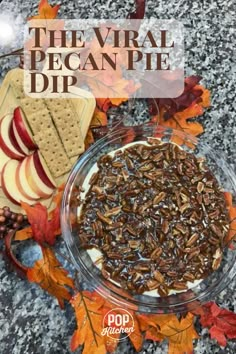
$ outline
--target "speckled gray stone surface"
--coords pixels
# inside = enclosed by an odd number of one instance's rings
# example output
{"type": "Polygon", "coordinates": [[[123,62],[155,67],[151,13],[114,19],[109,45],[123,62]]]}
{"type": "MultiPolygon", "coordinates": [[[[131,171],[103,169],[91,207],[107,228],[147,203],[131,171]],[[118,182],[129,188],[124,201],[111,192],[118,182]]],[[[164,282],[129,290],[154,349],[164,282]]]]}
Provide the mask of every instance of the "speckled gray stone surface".
{"type": "MultiPolygon", "coordinates": [[[[186,60],[186,75],[195,74],[203,76],[205,85],[212,91],[212,105],[199,120],[205,126],[205,132],[201,139],[207,140],[216,149],[223,152],[232,168],[236,171],[236,108],[236,86],[236,68],[233,50],[236,41],[235,36],[235,0],[203,0],[199,1],[183,0],[165,0],[161,1],[147,0],[146,18],[155,17],[162,19],[175,18],[181,20],[185,26],[186,60]]],[[[75,322],[72,310],[68,304],[64,312],[60,310],[55,299],[51,298],[35,285],[19,279],[14,273],[8,273],[0,254],[0,354],[70,354],[69,342],[75,326],[75,322]]],[[[108,0],[92,0],[88,2],[81,0],[76,1],[68,0],[61,2],[60,18],[87,18],[91,17],[104,18],[123,18],[133,9],[133,0],[114,1],[108,0]]],[[[9,18],[19,27],[29,15],[35,14],[37,7],[37,0],[21,0],[0,0],[0,15],[9,18]]],[[[220,348],[213,340],[209,339],[208,333],[197,324],[201,339],[194,344],[194,352],[198,354],[227,353],[232,354],[236,352],[236,345],[235,341],[229,341],[226,348],[220,348]]],[[[236,312],[235,281],[215,299],[218,304],[236,312]]],[[[142,353],[162,354],[167,352],[167,343],[154,344],[150,341],[145,341],[142,353]]],[[[0,78],[3,78],[7,71],[17,63],[17,58],[0,60],[0,78]]],[[[130,354],[135,352],[128,342],[118,345],[117,354],[130,354]]],[[[66,253],[62,240],[60,246],[66,253]]],[[[20,46],[20,38],[15,45],[20,46]]]]}

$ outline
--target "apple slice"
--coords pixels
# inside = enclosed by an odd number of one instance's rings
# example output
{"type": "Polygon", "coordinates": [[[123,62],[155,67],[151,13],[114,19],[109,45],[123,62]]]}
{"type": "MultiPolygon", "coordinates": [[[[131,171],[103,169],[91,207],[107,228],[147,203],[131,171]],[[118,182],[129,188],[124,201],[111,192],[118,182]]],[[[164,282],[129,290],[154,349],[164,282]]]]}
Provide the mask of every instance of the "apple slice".
{"type": "Polygon", "coordinates": [[[25,145],[20,136],[18,133],[17,129],[16,129],[14,121],[12,121],[10,128],[10,133],[11,137],[15,137],[12,139],[14,139],[24,154],[25,155],[29,155],[30,153],[30,151],[26,145],[25,145]]]}
{"type": "Polygon", "coordinates": [[[53,188],[53,190],[56,186],[56,184],[43,158],[40,152],[38,150],[33,153],[33,159],[35,167],[36,171],[37,169],[38,174],[43,182],[44,183],[50,188],[53,188]]]}
{"type": "Polygon", "coordinates": [[[21,201],[25,202],[29,204],[33,204],[33,201],[27,198],[25,198],[19,190],[16,183],[16,173],[18,166],[21,162],[14,160],[9,160],[4,166],[3,170],[2,171],[1,179],[2,189],[7,198],[13,203],[18,205],[22,202],[21,201]]]}
{"type": "Polygon", "coordinates": [[[26,155],[28,154],[24,152],[21,147],[17,140],[13,130],[13,121],[12,119],[9,127],[9,137],[12,144],[18,152],[19,151],[21,154],[26,155]]]}
{"type": "Polygon", "coordinates": [[[16,183],[17,187],[23,196],[28,199],[35,200],[39,199],[40,197],[41,196],[34,192],[29,183],[28,179],[26,175],[26,159],[23,160],[23,161],[19,163],[16,172],[16,183]]]}
{"type": "Polygon", "coordinates": [[[21,137],[21,139],[25,145],[26,145],[29,150],[33,150],[37,149],[37,145],[34,143],[31,131],[25,118],[24,115],[23,111],[19,108],[21,107],[17,107],[14,111],[14,116],[13,118],[14,124],[19,136],[21,137]]]}
{"type": "Polygon", "coordinates": [[[8,114],[3,117],[0,124],[0,146],[1,148],[7,156],[11,157],[10,158],[19,160],[23,159],[25,155],[19,150],[15,148],[11,141],[10,136],[10,127],[12,119],[12,116],[8,114]]]}
{"type": "Polygon", "coordinates": [[[26,177],[31,188],[34,192],[42,198],[47,198],[51,196],[54,190],[55,189],[49,187],[43,182],[42,178],[42,174],[46,173],[44,171],[39,169],[37,170],[36,166],[34,162],[34,158],[33,154],[31,155],[26,157],[25,160],[26,160],[25,165],[25,171],[26,177]]]}
{"type": "MultiPolygon", "coordinates": [[[[0,149],[0,177],[1,177],[1,173],[5,164],[10,160],[10,157],[5,154],[1,148],[0,149]]],[[[1,178],[0,179],[0,187],[1,185],[1,178]]]]}

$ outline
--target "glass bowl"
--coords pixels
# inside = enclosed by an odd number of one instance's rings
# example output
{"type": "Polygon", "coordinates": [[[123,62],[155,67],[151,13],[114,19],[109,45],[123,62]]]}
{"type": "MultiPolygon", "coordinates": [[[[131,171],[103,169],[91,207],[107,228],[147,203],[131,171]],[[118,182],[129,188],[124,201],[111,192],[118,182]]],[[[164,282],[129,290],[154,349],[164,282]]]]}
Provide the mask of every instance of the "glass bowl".
{"type": "Polygon", "coordinates": [[[159,126],[146,125],[129,128],[123,128],[115,131],[99,140],[83,154],[81,158],[75,164],[70,174],[65,187],[61,211],[61,221],[62,233],[72,260],[76,269],[87,283],[89,287],[95,290],[108,300],[121,307],[142,312],[161,313],[179,312],[188,311],[201,304],[212,299],[228,285],[232,280],[236,271],[236,253],[233,249],[226,247],[223,253],[223,258],[220,267],[212,273],[198,285],[187,291],[164,297],[155,297],[147,295],[134,295],[105,279],[101,274],[100,270],[94,264],[86,251],[80,246],[80,242],[77,236],[78,225],[76,221],[77,217],[77,205],[76,200],[87,174],[100,156],[119,148],[131,142],[138,141],[146,141],[148,137],[157,137],[164,142],[175,142],[183,149],[194,154],[196,157],[205,157],[207,164],[217,179],[221,187],[226,191],[232,192],[235,197],[236,185],[236,177],[222,155],[214,150],[207,144],[193,137],[182,132],[159,126]]]}

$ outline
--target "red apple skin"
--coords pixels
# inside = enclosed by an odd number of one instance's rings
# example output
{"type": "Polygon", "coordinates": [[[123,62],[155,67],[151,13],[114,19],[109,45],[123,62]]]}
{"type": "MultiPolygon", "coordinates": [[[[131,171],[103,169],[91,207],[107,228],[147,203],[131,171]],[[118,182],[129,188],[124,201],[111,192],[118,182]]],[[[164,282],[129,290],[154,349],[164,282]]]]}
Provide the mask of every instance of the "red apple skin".
{"type": "MultiPolygon", "coordinates": [[[[25,164],[26,171],[26,175],[28,179],[29,184],[31,188],[34,192],[40,196],[40,198],[46,199],[50,197],[52,195],[53,191],[46,193],[38,186],[33,177],[30,164],[32,163],[34,165],[33,159],[33,155],[29,155],[31,156],[26,157],[26,166],[25,164]]],[[[47,188],[49,187],[47,186],[46,186],[47,188]]],[[[39,177],[40,179],[40,176],[39,177]]]]}
{"type": "Polygon", "coordinates": [[[30,150],[28,148],[24,143],[21,138],[15,126],[14,120],[12,120],[11,129],[18,144],[25,155],[28,156],[30,154],[30,150]]]}
{"type": "Polygon", "coordinates": [[[19,153],[24,154],[22,155],[26,155],[24,151],[22,150],[17,141],[13,130],[13,126],[12,123],[14,122],[11,122],[9,130],[9,137],[11,142],[15,149],[19,151],[19,153]]]}
{"type": "Polygon", "coordinates": [[[35,151],[33,154],[33,160],[35,167],[36,170],[39,176],[43,182],[45,184],[50,188],[54,189],[57,186],[55,186],[47,175],[41,162],[40,159],[38,151],[35,151]]]}
{"type": "Polygon", "coordinates": [[[17,107],[14,111],[14,115],[13,119],[18,133],[24,143],[27,147],[28,149],[33,150],[37,149],[37,145],[34,143],[27,130],[25,126],[24,120],[22,117],[23,113],[21,112],[20,107],[17,107]]]}
{"type": "MultiPolygon", "coordinates": [[[[9,115],[5,115],[1,120],[0,125],[0,146],[4,153],[12,159],[21,160],[23,159],[25,155],[21,153],[16,151],[15,147],[12,145],[9,134],[9,130],[8,131],[8,136],[4,138],[5,134],[3,134],[2,129],[2,127],[5,122],[5,121],[9,119],[9,115]],[[12,149],[7,145],[4,139],[5,139],[8,138],[12,146],[12,149]],[[15,151],[11,150],[14,149],[15,151]]],[[[10,121],[9,123],[9,128],[10,130],[10,121]]]]}

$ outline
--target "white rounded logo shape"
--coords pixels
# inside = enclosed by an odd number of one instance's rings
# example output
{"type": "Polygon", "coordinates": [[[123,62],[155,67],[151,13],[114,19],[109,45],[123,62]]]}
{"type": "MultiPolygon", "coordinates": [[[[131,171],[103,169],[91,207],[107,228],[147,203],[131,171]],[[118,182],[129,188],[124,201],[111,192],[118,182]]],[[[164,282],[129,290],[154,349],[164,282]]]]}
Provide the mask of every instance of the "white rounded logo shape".
{"type": "Polygon", "coordinates": [[[101,335],[105,336],[106,335],[114,340],[121,341],[126,339],[135,330],[134,327],[134,322],[133,317],[130,313],[130,312],[124,309],[120,308],[114,308],[106,313],[103,319],[103,329],[101,333],[101,335]],[[124,334],[121,339],[120,336],[121,334],[124,334]]]}

